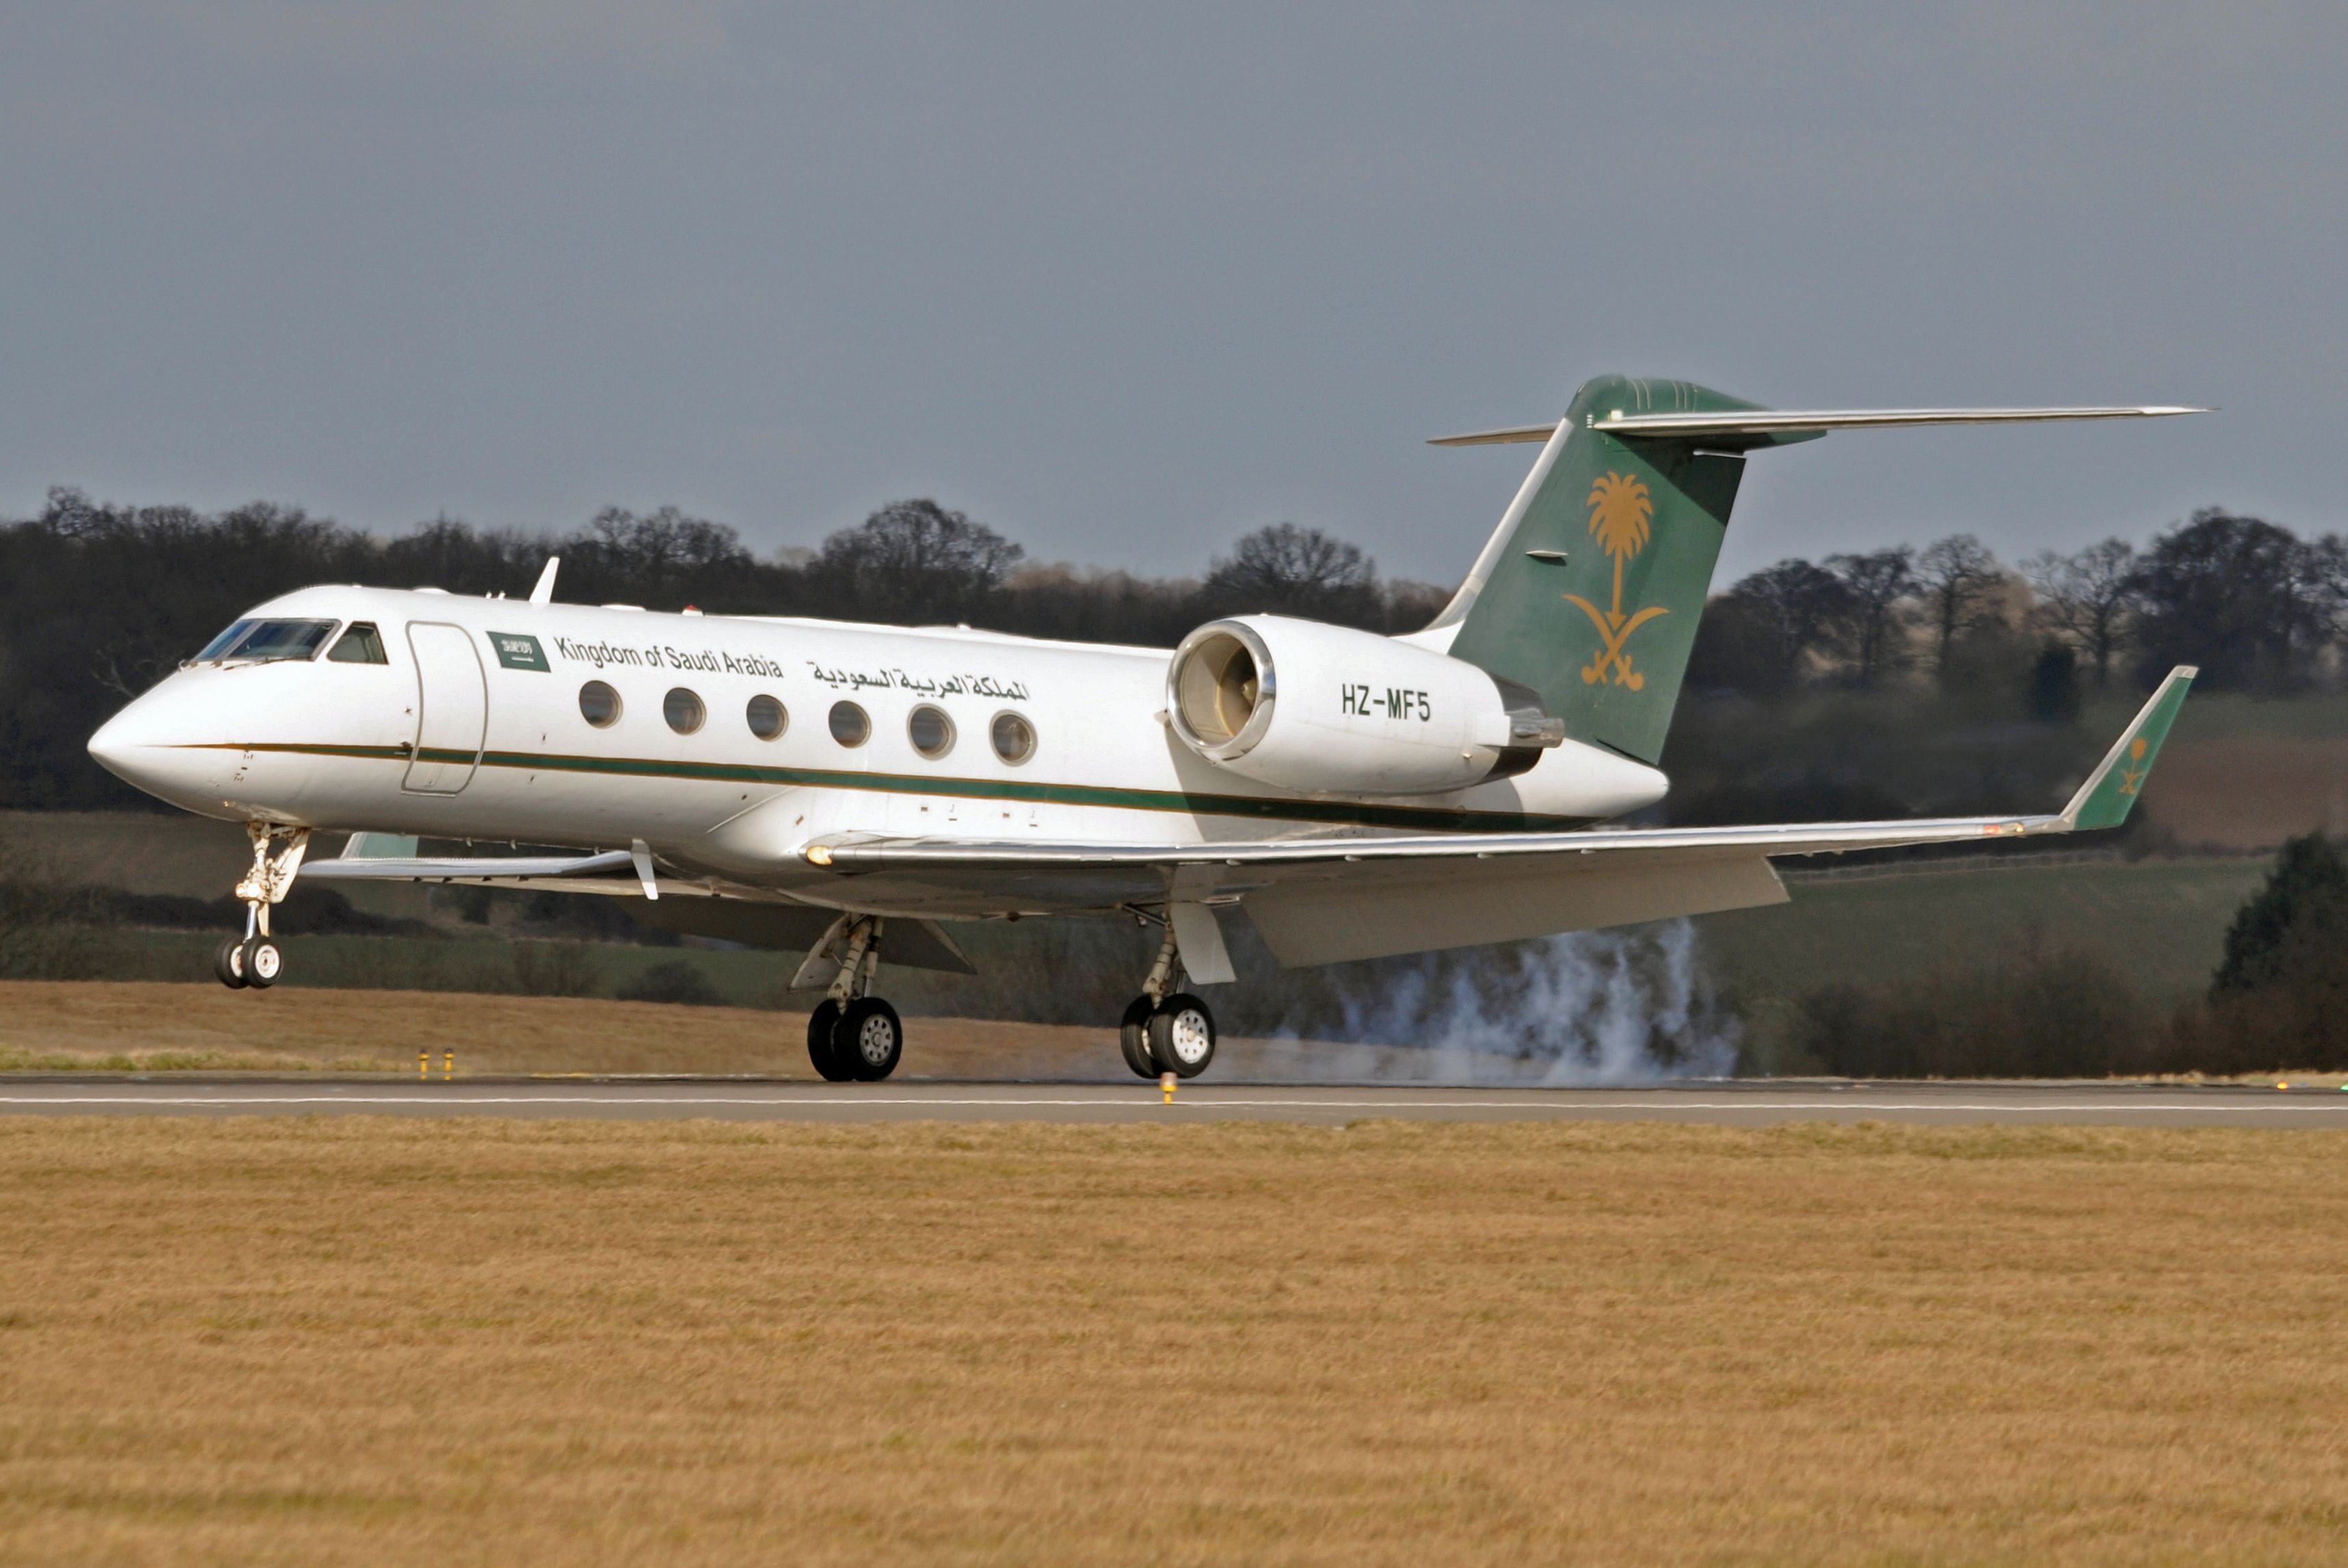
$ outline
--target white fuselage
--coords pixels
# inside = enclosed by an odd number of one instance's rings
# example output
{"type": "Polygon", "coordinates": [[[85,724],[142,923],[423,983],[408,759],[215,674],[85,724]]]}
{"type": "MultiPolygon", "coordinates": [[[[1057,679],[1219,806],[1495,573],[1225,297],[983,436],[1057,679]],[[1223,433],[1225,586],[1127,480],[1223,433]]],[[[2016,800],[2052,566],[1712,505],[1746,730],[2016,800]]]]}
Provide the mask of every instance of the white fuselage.
{"type": "MultiPolygon", "coordinates": [[[[1569,740],[1523,774],[1444,795],[1368,798],[1279,789],[1242,778],[1191,751],[1166,725],[1166,651],[1038,641],[955,628],[901,629],[829,622],[670,614],[355,587],[314,587],[283,596],[248,614],[375,624],[387,662],[290,661],[190,665],[135,701],[92,738],[92,754],[139,787],[192,812],[318,829],[609,849],[639,839],[676,867],[787,891],[828,880],[801,852],[812,841],[865,838],[1165,844],[1330,834],[1564,828],[1615,817],[1661,799],[1665,780],[1655,769],[1569,740]],[[1011,762],[991,742],[995,719],[1007,712],[1032,726],[1033,750],[1011,762]],[[908,723],[925,706],[951,720],[951,745],[918,750],[908,723]],[[582,686],[593,680],[617,694],[619,715],[600,727],[582,714],[582,686]],[[761,739],[745,716],[758,696],[778,699],[788,717],[781,735],[761,739]],[[843,745],[829,719],[843,701],[865,711],[870,738],[843,745]],[[697,696],[706,718],[684,734],[664,717],[670,692],[697,696]]],[[[1299,690],[1280,699],[1303,705],[1325,696],[1299,690]]]]}

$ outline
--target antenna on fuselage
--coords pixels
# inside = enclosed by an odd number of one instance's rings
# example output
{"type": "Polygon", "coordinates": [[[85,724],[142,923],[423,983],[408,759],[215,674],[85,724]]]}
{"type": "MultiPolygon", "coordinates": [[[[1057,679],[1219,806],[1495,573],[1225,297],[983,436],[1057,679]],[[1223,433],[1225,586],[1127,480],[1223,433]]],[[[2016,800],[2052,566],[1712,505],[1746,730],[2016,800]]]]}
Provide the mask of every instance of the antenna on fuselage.
{"type": "Polygon", "coordinates": [[[547,560],[540,576],[530,596],[530,603],[541,604],[551,603],[561,559],[560,555],[551,555],[547,560]]]}

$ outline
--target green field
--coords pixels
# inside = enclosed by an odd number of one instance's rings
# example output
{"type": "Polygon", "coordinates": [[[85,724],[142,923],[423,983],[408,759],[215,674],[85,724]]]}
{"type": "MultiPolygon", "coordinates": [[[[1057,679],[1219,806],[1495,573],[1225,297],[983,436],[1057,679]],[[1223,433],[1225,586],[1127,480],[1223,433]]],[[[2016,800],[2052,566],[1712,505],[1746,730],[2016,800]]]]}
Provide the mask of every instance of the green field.
{"type": "Polygon", "coordinates": [[[2162,1007],[2202,992],[2218,963],[2225,929],[2238,906],[2262,881],[2269,861],[2262,857],[2099,861],[2046,866],[1991,862],[1963,870],[1931,869],[1838,880],[1788,877],[1792,904],[1701,917],[1696,922],[1715,975],[1744,1004],[1787,998],[1836,981],[1878,985],[1915,978],[1944,966],[1974,966],[2027,951],[2033,944],[2101,954],[2131,978],[2146,1000],[2162,1007]]]}
{"type": "MultiPolygon", "coordinates": [[[[1856,873],[1789,872],[1790,904],[1698,918],[1701,959],[1726,1000],[1751,1023],[1768,1025],[1805,995],[1830,983],[1890,986],[1948,970],[1971,971],[2036,951],[2098,954],[2126,977],[2155,1015],[2200,993],[2216,965],[2228,922],[2265,874],[2265,856],[2044,861],[2004,859],[1921,863],[1856,873]]],[[[1099,1025],[1111,1021],[1148,962],[1148,940],[1125,923],[1099,922],[965,923],[955,930],[982,971],[976,978],[892,968],[888,993],[906,1013],[1099,1025]]],[[[510,941],[507,925],[469,923],[417,888],[367,890],[382,913],[433,918],[440,937],[322,935],[293,931],[288,985],[346,988],[509,992],[532,989],[517,972],[517,953],[546,949],[510,941]]],[[[180,816],[10,813],[0,830],[38,852],[59,881],[104,882],[144,892],[218,893],[242,863],[236,830],[180,816]]],[[[785,990],[798,954],[585,942],[568,945],[598,995],[612,996],[653,965],[684,961],[695,967],[725,1004],[786,1009],[804,1002],[785,990]]],[[[1235,1033],[1274,1033],[1289,998],[1342,992],[1369,995],[1394,983],[1391,962],[1284,975],[1239,916],[1228,923],[1241,985],[1209,994],[1235,1033]]],[[[94,935],[103,959],[77,972],[98,978],[195,981],[207,976],[214,933],[117,929],[94,935]]]]}

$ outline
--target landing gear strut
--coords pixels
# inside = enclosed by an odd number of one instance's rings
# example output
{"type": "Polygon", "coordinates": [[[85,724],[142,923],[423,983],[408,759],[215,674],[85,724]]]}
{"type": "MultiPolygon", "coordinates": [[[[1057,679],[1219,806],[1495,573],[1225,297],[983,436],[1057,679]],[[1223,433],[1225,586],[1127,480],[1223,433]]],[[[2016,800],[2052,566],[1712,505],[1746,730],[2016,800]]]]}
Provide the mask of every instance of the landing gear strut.
{"type": "Polygon", "coordinates": [[[307,849],[311,830],[305,828],[283,828],[259,821],[247,823],[247,834],[253,849],[253,865],[233,892],[247,908],[245,934],[224,938],[214,953],[214,972],[222,984],[232,988],[267,988],[281,977],[284,963],[283,950],[270,931],[270,909],[290,891],[307,849]]]}
{"type": "Polygon", "coordinates": [[[1143,994],[1128,1006],[1120,1024],[1120,1050],[1127,1066],[1139,1077],[1151,1079],[1170,1072],[1182,1078],[1197,1078],[1212,1061],[1216,1046],[1216,1029],[1210,1010],[1200,997],[1174,988],[1179,976],[1183,977],[1174,924],[1169,918],[1160,949],[1143,986],[1143,994]]]}
{"type": "Polygon", "coordinates": [[[891,1076],[901,1057],[904,1028],[891,1005],[868,993],[878,966],[883,923],[878,916],[843,918],[818,948],[816,957],[837,951],[839,968],[826,995],[809,1017],[808,1037],[809,1058],[819,1074],[829,1081],[878,1081],[891,1076]]]}

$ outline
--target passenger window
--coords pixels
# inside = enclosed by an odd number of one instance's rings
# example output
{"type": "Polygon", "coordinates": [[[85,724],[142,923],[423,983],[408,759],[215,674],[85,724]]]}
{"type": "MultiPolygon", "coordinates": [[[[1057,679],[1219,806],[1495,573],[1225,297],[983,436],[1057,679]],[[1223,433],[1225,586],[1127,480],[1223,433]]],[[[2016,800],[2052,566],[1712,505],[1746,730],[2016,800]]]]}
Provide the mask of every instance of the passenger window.
{"type": "Polygon", "coordinates": [[[842,747],[852,748],[860,747],[869,739],[870,727],[869,717],[865,711],[856,704],[844,700],[835,704],[829,713],[829,725],[831,735],[842,747]]]}
{"type": "Polygon", "coordinates": [[[623,711],[619,695],[612,686],[601,681],[589,681],[581,689],[578,700],[582,715],[590,725],[601,728],[608,727],[616,722],[623,711]]]}
{"type": "Polygon", "coordinates": [[[329,662],[346,662],[387,665],[388,661],[384,644],[377,628],[373,624],[353,623],[327,653],[329,662]]]}
{"type": "Polygon", "coordinates": [[[1022,764],[1032,756],[1036,745],[1035,731],[1030,723],[1019,714],[1008,711],[996,715],[989,727],[993,748],[1004,762],[1014,765],[1022,764]]]}
{"type": "Polygon", "coordinates": [[[696,732],[705,721],[705,707],[701,698],[688,688],[671,688],[666,695],[664,704],[664,717],[670,727],[682,736],[696,732]]]}
{"type": "Polygon", "coordinates": [[[953,748],[955,730],[950,717],[938,707],[923,705],[914,709],[909,718],[908,732],[914,748],[925,758],[936,759],[943,757],[953,748]]]}
{"type": "Polygon", "coordinates": [[[747,722],[753,735],[758,738],[769,741],[779,738],[787,730],[788,719],[788,711],[779,700],[770,696],[762,694],[750,698],[746,710],[747,722]]]}

